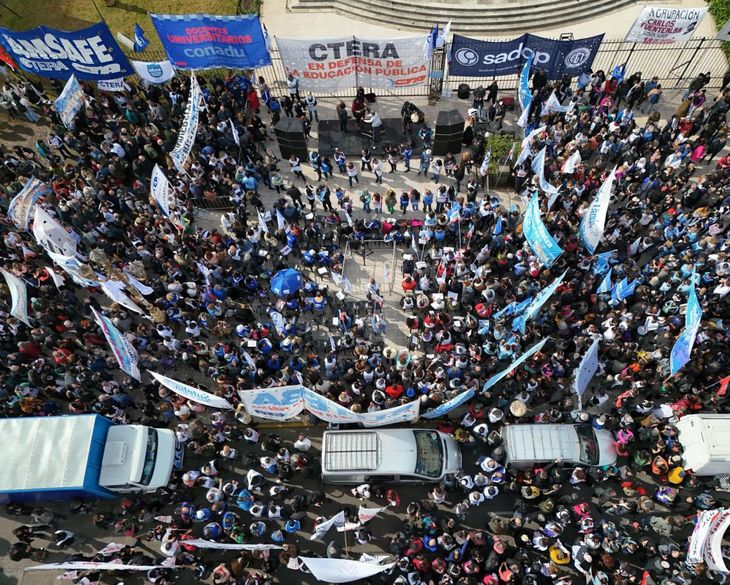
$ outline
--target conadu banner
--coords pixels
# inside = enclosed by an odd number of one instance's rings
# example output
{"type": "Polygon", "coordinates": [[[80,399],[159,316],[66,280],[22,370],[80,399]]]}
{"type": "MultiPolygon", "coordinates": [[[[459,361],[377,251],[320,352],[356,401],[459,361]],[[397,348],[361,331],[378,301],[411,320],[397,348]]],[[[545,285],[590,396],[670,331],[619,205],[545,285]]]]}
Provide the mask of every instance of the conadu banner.
{"type": "Polygon", "coordinates": [[[427,35],[394,39],[365,39],[357,37],[348,37],[320,40],[300,40],[277,38],[277,44],[286,73],[299,78],[301,88],[309,90],[337,89],[361,86],[367,88],[389,88],[421,85],[427,83],[429,63],[423,59],[423,49],[427,35]]]}

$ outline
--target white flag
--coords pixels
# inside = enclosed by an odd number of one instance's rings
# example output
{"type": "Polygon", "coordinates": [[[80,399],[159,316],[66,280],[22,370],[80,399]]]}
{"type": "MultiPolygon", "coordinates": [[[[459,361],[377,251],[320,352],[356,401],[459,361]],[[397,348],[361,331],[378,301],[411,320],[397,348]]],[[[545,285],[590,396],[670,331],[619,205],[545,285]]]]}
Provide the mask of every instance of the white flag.
{"type": "Polygon", "coordinates": [[[258,219],[258,223],[260,231],[267,234],[269,233],[269,229],[263,217],[259,211],[257,211],[258,219]]]}
{"type": "Polygon", "coordinates": [[[436,40],[436,48],[441,48],[446,44],[448,35],[450,34],[450,30],[452,23],[450,19],[439,33],[436,40]]]}
{"type": "Polygon", "coordinates": [[[286,221],[280,210],[276,207],[276,213],[277,225],[279,230],[284,230],[286,225],[286,221]]]}
{"type": "Polygon", "coordinates": [[[344,211],[347,222],[350,227],[353,227],[354,223],[352,217],[346,210],[344,211]]]}
{"type": "Polygon", "coordinates": [[[387,506],[385,507],[371,509],[361,506],[360,505],[358,512],[358,518],[361,523],[366,523],[373,519],[377,515],[388,508],[387,506]]]}
{"type": "Polygon", "coordinates": [[[222,409],[231,409],[234,407],[225,398],[212,394],[172,379],[154,372],[148,371],[153,378],[161,384],[176,393],[184,397],[204,405],[222,409]]]}
{"type": "Polygon", "coordinates": [[[230,125],[233,138],[235,143],[240,146],[240,139],[239,134],[236,128],[232,118],[229,118],[230,125]]]}
{"type": "Polygon", "coordinates": [[[321,539],[329,530],[333,525],[338,526],[344,526],[346,521],[344,511],[340,511],[340,512],[331,518],[317,525],[314,532],[310,538],[310,540],[314,540],[321,539]]]}
{"type": "Polygon", "coordinates": [[[581,163],[580,151],[577,148],[565,162],[562,169],[562,173],[567,174],[572,174],[575,170],[576,166],[581,163]]]}
{"type": "Polygon", "coordinates": [[[27,288],[25,282],[18,277],[4,269],[0,269],[5,279],[10,290],[12,303],[10,314],[26,324],[30,326],[27,308],[27,288]]]}

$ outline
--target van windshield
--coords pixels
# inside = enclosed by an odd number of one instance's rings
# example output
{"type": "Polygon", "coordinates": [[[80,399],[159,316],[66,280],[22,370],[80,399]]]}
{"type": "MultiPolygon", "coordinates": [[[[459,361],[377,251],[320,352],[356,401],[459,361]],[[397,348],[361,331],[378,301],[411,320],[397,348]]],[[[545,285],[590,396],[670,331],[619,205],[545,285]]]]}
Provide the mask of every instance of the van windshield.
{"type": "Polygon", "coordinates": [[[414,431],[416,441],[417,455],[417,459],[415,473],[421,475],[429,477],[440,477],[443,465],[443,446],[437,433],[433,431],[418,430],[420,431],[414,431]]]}
{"type": "Polygon", "coordinates": [[[597,465],[599,460],[599,450],[595,434],[591,426],[585,425],[579,425],[575,427],[578,436],[580,448],[580,452],[579,456],[580,462],[589,465],[597,465]]]}
{"type": "Polygon", "coordinates": [[[139,484],[149,485],[154,472],[158,446],[158,440],[157,431],[151,428],[147,428],[148,433],[144,464],[139,484]]]}

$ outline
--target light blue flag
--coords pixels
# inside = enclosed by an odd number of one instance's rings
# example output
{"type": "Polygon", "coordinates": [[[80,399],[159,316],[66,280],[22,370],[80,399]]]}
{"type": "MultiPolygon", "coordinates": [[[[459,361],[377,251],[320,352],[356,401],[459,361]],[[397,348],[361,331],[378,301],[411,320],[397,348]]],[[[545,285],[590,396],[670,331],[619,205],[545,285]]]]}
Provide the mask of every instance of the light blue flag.
{"type": "Polygon", "coordinates": [[[134,31],[134,52],[141,52],[145,50],[150,43],[150,41],[146,38],[143,30],[139,24],[135,24],[134,31]]]}
{"type": "Polygon", "coordinates": [[[430,419],[441,417],[457,407],[471,399],[475,393],[474,389],[470,388],[448,401],[443,403],[434,409],[424,414],[420,414],[421,418],[430,419]]]}
{"type": "Polygon", "coordinates": [[[537,315],[544,304],[551,297],[562,282],[567,273],[567,269],[548,286],[538,293],[534,300],[527,307],[523,315],[514,319],[512,328],[513,332],[519,329],[524,336],[526,323],[537,315]]]}
{"type": "Polygon", "coordinates": [[[599,275],[603,274],[610,269],[609,260],[615,251],[614,249],[610,251],[598,254],[596,258],[596,263],[593,265],[592,270],[594,274],[599,275]]]}
{"type": "Polygon", "coordinates": [[[519,315],[527,308],[532,301],[533,297],[529,297],[520,303],[514,302],[511,303],[495,314],[493,318],[498,319],[504,316],[519,315]]]}
{"type": "Polygon", "coordinates": [[[529,88],[529,76],[534,56],[534,52],[531,51],[521,71],[520,80],[518,91],[518,95],[521,108],[524,110],[528,108],[532,100],[532,94],[529,88]]]}
{"type": "Polygon", "coordinates": [[[518,358],[507,368],[489,378],[484,385],[481,392],[485,393],[492,387],[535,354],[541,350],[549,338],[545,338],[536,344],[524,353],[518,358]]]}
{"type": "Polygon", "coordinates": [[[432,57],[436,44],[439,32],[438,25],[434,25],[426,39],[424,46],[423,61],[430,61],[432,57]]]}
{"type": "Polygon", "coordinates": [[[696,294],[695,285],[695,272],[693,271],[691,279],[685,315],[685,327],[672,348],[670,355],[670,369],[671,375],[675,375],[690,359],[690,355],[699,329],[702,317],[702,310],[696,294]]]}
{"type": "Polygon", "coordinates": [[[611,196],[612,189],[615,179],[615,167],[597,192],[589,208],[585,211],[580,224],[579,234],[582,241],[587,250],[592,254],[594,253],[599,244],[605,229],[605,222],[611,196]]]}
{"type": "Polygon", "coordinates": [[[597,289],[596,294],[599,294],[611,292],[612,286],[611,278],[612,274],[612,268],[609,267],[609,270],[605,277],[597,289]]]}
{"type": "Polygon", "coordinates": [[[497,220],[493,229],[493,235],[498,235],[502,233],[503,226],[502,225],[502,218],[501,216],[502,215],[498,216],[497,220]]]}
{"type": "Polygon", "coordinates": [[[546,147],[542,147],[544,148],[533,158],[531,167],[534,173],[538,176],[540,189],[544,192],[549,195],[548,204],[548,211],[550,210],[558,195],[558,189],[547,181],[544,175],[544,171],[546,151],[546,147]]]}
{"type": "Polygon", "coordinates": [[[563,252],[558,243],[554,240],[541,220],[539,204],[537,195],[533,195],[527,207],[523,224],[523,229],[524,235],[528,243],[543,264],[549,268],[553,263],[563,252]]]}
{"type": "Polygon", "coordinates": [[[627,298],[632,295],[635,291],[638,281],[636,279],[629,283],[626,277],[613,287],[612,294],[612,300],[617,303],[627,298]]]}

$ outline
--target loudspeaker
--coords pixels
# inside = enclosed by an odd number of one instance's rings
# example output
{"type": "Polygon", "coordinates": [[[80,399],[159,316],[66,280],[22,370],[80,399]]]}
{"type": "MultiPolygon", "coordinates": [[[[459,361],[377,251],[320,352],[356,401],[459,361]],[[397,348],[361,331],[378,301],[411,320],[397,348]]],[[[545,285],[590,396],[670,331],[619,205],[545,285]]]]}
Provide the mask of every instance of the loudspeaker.
{"type": "Polygon", "coordinates": [[[464,117],[456,110],[451,110],[447,111],[439,111],[437,118],[436,127],[432,151],[434,155],[442,156],[448,153],[456,155],[461,152],[462,140],[464,128],[464,117]]]}
{"type": "Polygon", "coordinates": [[[457,97],[460,99],[469,99],[471,91],[471,89],[469,85],[465,83],[460,83],[457,89],[457,97]]]}
{"type": "Polygon", "coordinates": [[[283,159],[289,159],[293,153],[304,163],[308,160],[308,152],[303,127],[303,122],[295,118],[283,117],[274,128],[281,154],[283,159]]]}

